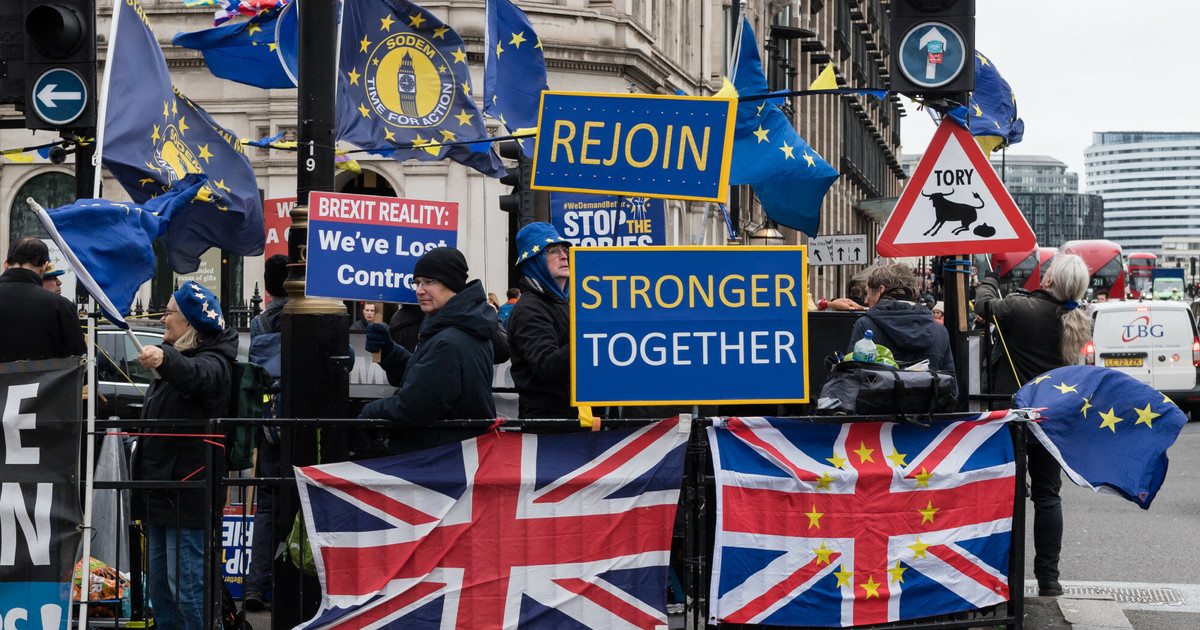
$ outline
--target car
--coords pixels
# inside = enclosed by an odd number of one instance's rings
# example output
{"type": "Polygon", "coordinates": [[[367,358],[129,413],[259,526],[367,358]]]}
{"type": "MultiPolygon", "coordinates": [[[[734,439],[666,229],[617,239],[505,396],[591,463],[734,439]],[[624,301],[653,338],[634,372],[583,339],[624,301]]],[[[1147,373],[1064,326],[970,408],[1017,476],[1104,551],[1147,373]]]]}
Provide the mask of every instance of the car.
{"type": "MultiPolygon", "coordinates": [[[[152,372],[137,361],[137,350],[125,331],[113,325],[100,325],[96,331],[96,377],[97,383],[96,418],[139,419],[145,393],[154,378],[152,372]]],[[[161,344],[164,331],[163,327],[139,326],[129,328],[143,346],[161,344]]]]}
{"type": "Polygon", "coordinates": [[[1184,411],[1192,412],[1200,409],[1200,341],[1194,316],[1187,303],[1175,301],[1112,301],[1090,305],[1089,310],[1094,322],[1093,337],[1083,349],[1083,362],[1118,370],[1150,385],[1171,399],[1184,411]]]}

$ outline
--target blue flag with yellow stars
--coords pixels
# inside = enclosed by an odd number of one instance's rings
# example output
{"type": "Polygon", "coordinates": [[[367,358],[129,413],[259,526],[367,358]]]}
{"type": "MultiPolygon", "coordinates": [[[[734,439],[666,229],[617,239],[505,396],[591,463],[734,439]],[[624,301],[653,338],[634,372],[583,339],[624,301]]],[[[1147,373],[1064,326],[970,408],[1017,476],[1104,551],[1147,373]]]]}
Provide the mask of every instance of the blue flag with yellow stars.
{"type": "Polygon", "coordinates": [[[260,12],[246,22],[228,24],[195,32],[177,34],[173,39],[174,45],[201,51],[211,72],[218,77],[261,88],[294,88],[295,84],[284,69],[277,51],[276,34],[276,23],[284,6],[277,6],[260,12]]]}
{"type": "MultiPolygon", "coordinates": [[[[496,118],[511,132],[538,127],[541,92],[548,89],[546,68],[542,46],[526,15],[509,0],[487,0],[487,22],[485,44],[484,112],[496,118]]],[[[518,140],[524,154],[531,159],[534,154],[535,142],[531,137],[518,140]]]]}
{"type": "Polygon", "coordinates": [[[1018,408],[1045,408],[1040,422],[1030,424],[1030,430],[1061,464],[1068,475],[1077,485],[1119,495],[1147,509],[1164,481],[1168,465],[1167,450],[1175,441],[1187,418],[1179,408],[1162,394],[1131,376],[1109,368],[1079,365],[1055,369],[1032,380],[1018,391],[1014,400],[1018,408]]]}
{"type": "Polygon", "coordinates": [[[204,110],[174,89],[163,54],[137,0],[120,1],[117,33],[110,49],[111,76],[107,91],[108,103],[102,149],[103,163],[137,205],[177,188],[188,173],[204,173],[209,179],[192,202],[174,213],[166,232],[161,236],[171,268],[178,273],[189,273],[198,268],[200,256],[212,246],[250,257],[264,252],[265,236],[262,210],[255,173],[236,136],[216,123],[204,110]]]}
{"type": "Polygon", "coordinates": [[[404,0],[358,0],[344,3],[337,104],[338,138],[373,153],[390,156],[397,160],[417,159],[423,161],[451,159],[492,177],[502,177],[506,171],[501,161],[491,150],[490,141],[448,145],[442,143],[488,138],[480,112],[471,97],[471,82],[465,46],[460,36],[423,8],[404,0]]]}
{"type": "Polygon", "coordinates": [[[51,236],[67,256],[79,280],[91,295],[96,297],[110,320],[120,326],[127,315],[138,289],[153,276],[155,268],[154,241],[168,229],[169,222],[176,211],[187,206],[208,180],[205,175],[192,173],[185,176],[178,186],[168,192],[148,200],[143,205],[97,199],[81,199],[72,204],[45,211],[54,228],[51,236]]]}
{"type": "MultiPolygon", "coordinates": [[[[826,193],[838,177],[837,171],[820,157],[798,134],[782,111],[768,99],[738,102],[729,184],[750,184],[768,216],[777,223],[803,232],[810,236],[817,236],[820,224],[820,207],[826,193]]],[[[758,51],[756,36],[748,20],[743,17],[739,35],[732,81],[739,97],[765,95],[769,92],[758,51]]]]}
{"type": "Polygon", "coordinates": [[[1017,104],[1011,87],[988,58],[976,51],[975,56],[975,89],[971,94],[968,106],[955,107],[948,114],[963,127],[968,129],[986,154],[1019,142],[1023,139],[1024,123],[1017,115],[1017,104]]]}

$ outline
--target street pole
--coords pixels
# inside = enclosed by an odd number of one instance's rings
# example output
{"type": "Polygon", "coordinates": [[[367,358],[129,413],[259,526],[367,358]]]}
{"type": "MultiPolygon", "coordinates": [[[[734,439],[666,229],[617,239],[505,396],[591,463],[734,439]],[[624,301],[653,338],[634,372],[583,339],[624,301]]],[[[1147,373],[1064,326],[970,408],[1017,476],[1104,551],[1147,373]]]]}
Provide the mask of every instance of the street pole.
{"type": "MultiPolygon", "coordinates": [[[[299,37],[298,78],[298,143],[297,202],[291,213],[292,223],[288,239],[289,273],[284,285],[289,299],[282,316],[282,361],[280,418],[339,418],[347,415],[348,391],[348,337],[349,317],[341,301],[305,297],[309,192],[334,190],[334,133],[338,13],[336,0],[306,0],[298,9],[299,37]]],[[[305,577],[294,567],[276,560],[272,629],[283,630],[295,627],[315,614],[320,594],[315,579],[305,577]]],[[[283,438],[280,470],[318,463],[317,429],[294,430],[283,438]]],[[[280,488],[275,531],[281,534],[289,530],[299,506],[298,495],[294,485],[280,488]]],[[[322,461],[338,461],[338,454],[322,447],[322,461]]]]}

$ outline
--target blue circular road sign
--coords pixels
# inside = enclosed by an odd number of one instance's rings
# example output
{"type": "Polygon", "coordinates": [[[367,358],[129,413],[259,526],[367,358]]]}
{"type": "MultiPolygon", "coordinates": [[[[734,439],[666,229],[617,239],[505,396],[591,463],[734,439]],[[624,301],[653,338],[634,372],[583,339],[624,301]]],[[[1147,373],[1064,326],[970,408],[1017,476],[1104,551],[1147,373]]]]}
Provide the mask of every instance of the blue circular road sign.
{"type": "Polygon", "coordinates": [[[53,68],[40,75],[35,82],[32,92],[33,107],[38,117],[50,124],[63,125],[70,123],[80,116],[86,108],[89,96],[85,82],[79,74],[68,68],[53,68]]]}
{"type": "Polygon", "coordinates": [[[918,86],[931,89],[946,85],[958,77],[964,69],[968,61],[962,36],[956,29],[943,22],[924,22],[910,29],[904,36],[897,51],[899,62],[899,66],[905,77],[918,86]]]}

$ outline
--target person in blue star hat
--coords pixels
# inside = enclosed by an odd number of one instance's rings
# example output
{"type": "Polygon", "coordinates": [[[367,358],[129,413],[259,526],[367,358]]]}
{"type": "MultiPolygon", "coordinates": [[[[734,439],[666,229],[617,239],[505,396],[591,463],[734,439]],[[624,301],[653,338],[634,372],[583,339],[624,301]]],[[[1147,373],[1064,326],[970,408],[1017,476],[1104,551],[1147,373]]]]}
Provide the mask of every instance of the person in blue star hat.
{"type": "MultiPolygon", "coordinates": [[[[224,470],[207,471],[206,439],[198,434],[205,433],[200,426],[156,428],[157,420],[206,419],[226,416],[230,405],[232,369],[238,346],[238,332],[225,326],[221,306],[212,291],[196,282],[187,281],[172,295],[161,319],[165,328],[162,345],[146,346],[137,358],[144,367],[159,373],[146,392],[141,418],[147,421],[133,460],[133,478],[139,480],[168,481],[203,481],[210,475],[221,476],[224,470]]],[[[161,628],[172,630],[200,630],[204,616],[205,550],[204,526],[217,507],[206,502],[203,488],[151,490],[146,494],[144,510],[148,543],[150,597],[155,603],[155,622],[161,628]]],[[[216,452],[212,460],[223,470],[224,454],[216,452]]]]}
{"type": "Polygon", "coordinates": [[[518,268],[524,275],[519,282],[521,293],[509,316],[508,329],[512,365],[511,373],[519,395],[519,417],[524,418],[575,418],[579,412],[570,405],[569,386],[570,335],[568,303],[568,287],[570,278],[569,249],[572,243],[560,235],[550,223],[536,222],[523,227],[517,234],[518,268]]]}

